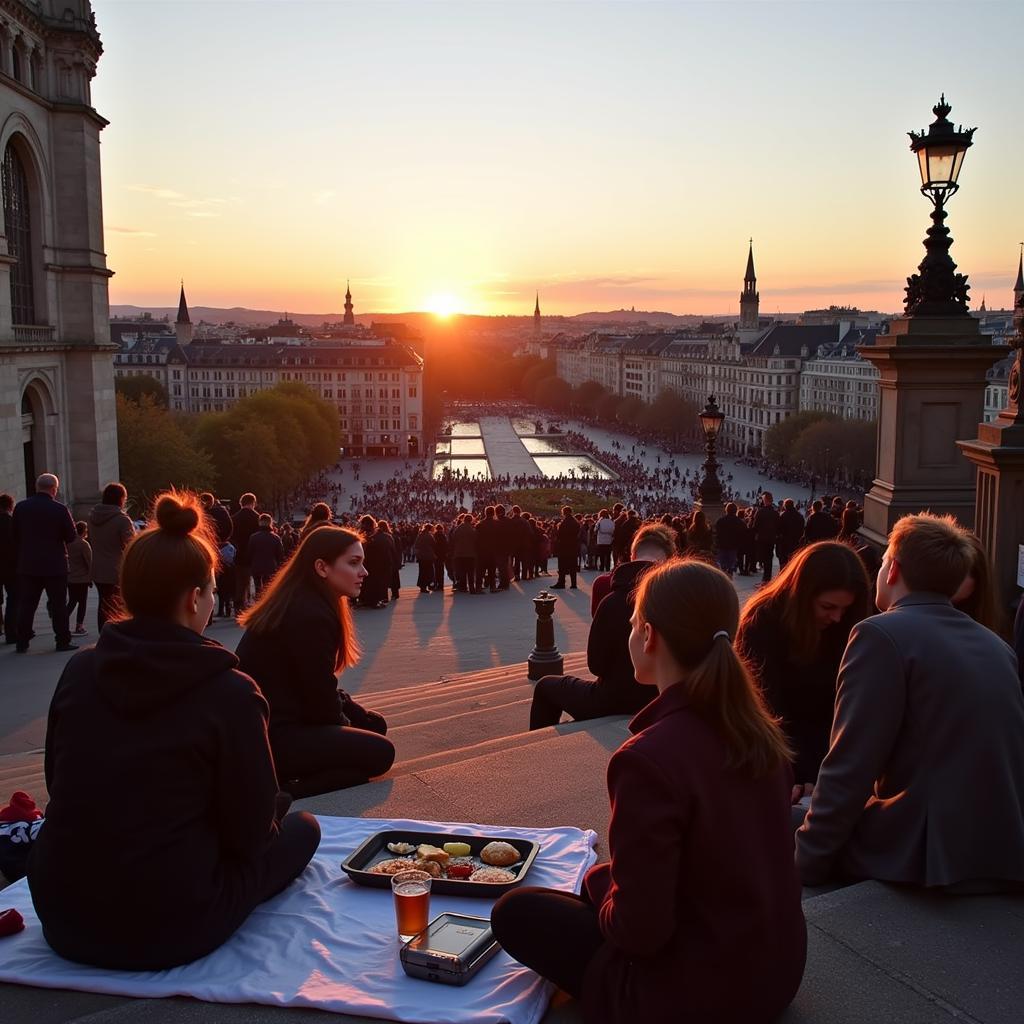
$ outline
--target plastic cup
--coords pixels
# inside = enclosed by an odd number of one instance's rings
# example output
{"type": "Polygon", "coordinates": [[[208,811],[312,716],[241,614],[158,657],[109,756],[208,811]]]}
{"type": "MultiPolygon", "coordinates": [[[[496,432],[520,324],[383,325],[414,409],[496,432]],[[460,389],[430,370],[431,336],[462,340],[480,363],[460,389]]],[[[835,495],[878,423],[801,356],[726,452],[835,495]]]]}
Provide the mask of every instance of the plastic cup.
{"type": "Polygon", "coordinates": [[[391,882],[394,899],[398,934],[401,941],[406,942],[427,928],[429,921],[429,908],[432,877],[429,873],[419,870],[405,870],[392,875],[391,882]]]}

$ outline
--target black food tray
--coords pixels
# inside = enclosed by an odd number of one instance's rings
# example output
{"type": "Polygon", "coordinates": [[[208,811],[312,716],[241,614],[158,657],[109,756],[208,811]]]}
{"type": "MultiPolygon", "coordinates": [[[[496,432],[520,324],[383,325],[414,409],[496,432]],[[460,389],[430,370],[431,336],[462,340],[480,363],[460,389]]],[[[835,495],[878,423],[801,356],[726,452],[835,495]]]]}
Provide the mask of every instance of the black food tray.
{"type": "MultiPolygon", "coordinates": [[[[392,876],[367,870],[379,861],[400,857],[387,849],[387,844],[402,842],[414,845],[429,844],[440,848],[447,842],[463,842],[470,846],[470,855],[479,861],[480,851],[491,841],[507,842],[521,854],[521,860],[505,869],[516,875],[514,881],[492,883],[434,877],[430,888],[434,893],[468,897],[495,898],[516,886],[530,869],[539,851],[539,845],[531,841],[500,836],[486,836],[450,833],[389,830],[376,833],[365,840],[340,866],[356,884],[372,887],[390,889],[392,876]]],[[[415,869],[414,859],[410,859],[409,868],[415,869]]]]}

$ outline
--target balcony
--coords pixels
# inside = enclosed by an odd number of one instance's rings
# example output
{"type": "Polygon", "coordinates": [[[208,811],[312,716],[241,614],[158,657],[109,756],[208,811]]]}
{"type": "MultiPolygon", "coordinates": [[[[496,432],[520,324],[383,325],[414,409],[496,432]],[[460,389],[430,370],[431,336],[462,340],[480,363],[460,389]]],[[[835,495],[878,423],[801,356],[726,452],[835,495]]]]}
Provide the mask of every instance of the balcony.
{"type": "Polygon", "coordinates": [[[53,343],[54,338],[54,327],[47,325],[13,325],[12,330],[15,345],[36,345],[53,343]]]}

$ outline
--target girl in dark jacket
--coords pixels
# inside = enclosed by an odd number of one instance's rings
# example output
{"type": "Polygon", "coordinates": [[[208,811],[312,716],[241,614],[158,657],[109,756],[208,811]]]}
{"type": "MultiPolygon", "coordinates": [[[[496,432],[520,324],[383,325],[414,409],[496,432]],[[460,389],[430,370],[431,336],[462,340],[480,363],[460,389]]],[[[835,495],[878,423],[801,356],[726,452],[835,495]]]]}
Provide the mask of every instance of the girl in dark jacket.
{"type": "Polygon", "coordinates": [[[267,734],[268,705],[251,678],[238,670],[236,656],[201,635],[214,606],[215,541],[194,495],[164,494],[156,502],[155,522],[128,544],[121,568],[121,597],[130,619],[106,624],[95,647],[82,650],[68,662],[52,700],[47,727],[45,769],[50,799],[45,823],[29,859],[28,880],[45,939],[61,957],[105,968],[132,971],[169,969],[207,955],[228,939],[256,905],[277,893],[304,870],[319,844],[319,825],[308,813],[282,815],[288,801],[278,790],[267,734]],[[115,831],[98,810],[97,800],[116,787],[115,831]]]}
{"type": "Polygon", "coordinates": [[[704,562],[674,559],[647,571],[638,586],[628,646],[638,682],[656,686],[659,695],[630,722],[631,737],[612,757],[608,769],[611,815],[608,844],[610,860],[589,870],[581,894],[525,887],[501,897],[491,912],[494,935],[508,953],[581,1000],[587,1024],[688,1021],[704,1024],[758,1024],[774,1020],[794,997],[802,977],[807,945],[800,886],[794,867],[790,807],[791,774],[785,740],[729,640],[738,625],[738,599],[729,577],[704,562]]]}
{"type": "Polygon", "coordinates": [[[288,563],[283,567],[254,606],[238,618],[246,630],[236,650],[242,666],[257,681],[270,706],[269,737],[282,788],[296,798],[347,788],[389,771],[394,759],[394,746],[385,738],[386,724],[383,717],[358,705],[338,684],[337,673],[357,660],[359,652],[348,602],[357,596],[367,575],[360,535],[339,527],[322,526],[306,536],[288,563]]]}
{"type": "Polygon", "coordinates": [[[747,660],[773,713],[779,716],[795,757],[793,802],[810,793],[829,745],[839,665],[853,626],[868,614],[870,584],[862,561],[850,545],[834,541],[822,541],[799,550],[772,582],[758,591],[745,607],[736,641],[738,649],[747,660]]]}

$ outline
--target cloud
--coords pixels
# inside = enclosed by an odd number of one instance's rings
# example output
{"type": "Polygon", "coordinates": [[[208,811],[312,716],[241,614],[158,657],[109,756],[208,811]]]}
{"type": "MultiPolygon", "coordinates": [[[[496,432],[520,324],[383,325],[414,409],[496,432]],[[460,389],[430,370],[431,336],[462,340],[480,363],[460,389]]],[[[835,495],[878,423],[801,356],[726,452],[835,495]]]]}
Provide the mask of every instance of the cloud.
{"type": "Polygon", "coordinates": [[[139,229],[109,225],[105,225],[105,232],[138,237],[157,237],[154,232],[139,229]]]}
{"type": "Polygon", "coordinates": [[[164,187],[145,184],[133,184],[126,187],[130,190],[143,193],[165,201],[175,208],[190,211],[192,216],[202,216],[206,217],[219,216],[219,212],[212,212],[228,203],[239,203],[243,201],[238,197],[233,196],[228,199],[218,197],[200,198],[188,196],[176,190],[164,187]]]}
{"type": "Polygon", "coordinates": [[[127,186],[128,190],[149,194],[157,198],[168,200],[185,199],[184,195],[174,190],[158,186],[143,184],[133,184],[127,186]]]}

